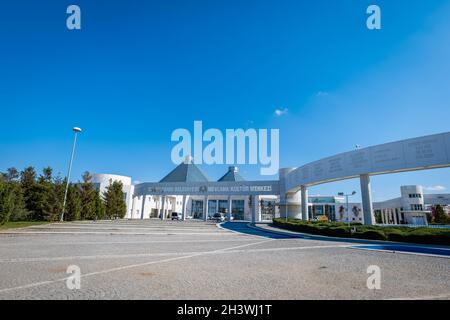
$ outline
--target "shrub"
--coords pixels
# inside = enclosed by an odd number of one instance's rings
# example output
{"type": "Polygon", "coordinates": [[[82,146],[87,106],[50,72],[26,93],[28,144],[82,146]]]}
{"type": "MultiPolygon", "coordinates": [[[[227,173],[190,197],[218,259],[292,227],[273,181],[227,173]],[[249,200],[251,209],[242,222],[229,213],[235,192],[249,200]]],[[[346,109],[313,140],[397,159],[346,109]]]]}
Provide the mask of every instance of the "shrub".
{"type": "Polygon", "coordinates": [[[352,235],[356,238],[366,239],[379,240],[386,240],[388,239],[385,233],[381,230],[366,230],[368,231],[358,232],[357,232],[352,235]]]}
{"type": "Polygon", "coordinates": [[[294,231],[313,234],[337,237],[349,237],[365,239],[380,240],[386,240],[399,242],[418,243],[429,244],[450,245],[450,230],[444,229],[436,229],[421,227],[422,228],[396,227],[382,227],[378,226],[352,225],[352,227],[356,227],[356,232],[350,235],[348,227],[345,223],[320,222],[304,221],[296,219],[288,219],[288,222],[284,219],[274,219],[273,224],[278,227],[294,231]]]}

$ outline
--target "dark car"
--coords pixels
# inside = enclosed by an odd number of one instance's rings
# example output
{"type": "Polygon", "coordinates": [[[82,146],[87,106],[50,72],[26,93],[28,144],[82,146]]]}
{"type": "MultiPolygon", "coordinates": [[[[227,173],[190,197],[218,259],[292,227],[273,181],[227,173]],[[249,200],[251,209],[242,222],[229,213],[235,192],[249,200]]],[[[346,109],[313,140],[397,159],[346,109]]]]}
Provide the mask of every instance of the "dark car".
{"type": "Polygon", "coordinates": [[[220,213],[216,213],[212,216],[211,220],[219,222],[223,222],[225,220],[222,214],[220,213]]]}
{"type": "Polygon", "coordinates": [[[181,215],[177,212],[172,212],[171,215],[171,220],[179,220],[181,219],[181,215]]]}

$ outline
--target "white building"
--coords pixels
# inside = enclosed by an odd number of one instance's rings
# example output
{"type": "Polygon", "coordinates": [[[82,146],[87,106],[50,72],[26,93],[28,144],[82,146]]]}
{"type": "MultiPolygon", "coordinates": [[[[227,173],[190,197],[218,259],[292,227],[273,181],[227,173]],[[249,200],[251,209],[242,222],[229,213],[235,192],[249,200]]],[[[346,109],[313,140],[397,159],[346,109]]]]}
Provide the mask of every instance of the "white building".
{"type": "MultiPolygon", "coordinates": [[[[252,213],[252,195],[209,195],[206,200],[204,195],[148,195],[134,196],[135,186],[131,184],[131,178],[119,175],[103,174],[94,174],[92,180],[96,188],[103,194],[109,184],[113,181],[120,181],[123,185],[124,198],[127,205],[126,219],[138,219],[161,218],[161,213],[164,209],[164,218],[170,218],[172,212],[185,213],[185,219],[205,219],[205,208],[207,200],[207,212],[206,219],[211,218],[216,212],[227,216],[229,208],[229,201],[231,201],[231,215],[234,220],[250,221],[252,213]]],[[[424,194],[422,186],[400,186],[401,193],[400,197],[380,202],[373,202],[375,216],[378,224],[427,224],[427,214],[431,214],[432,206],[441,205],[447,214],[450,213],[450,194],[424,194]]],[[[331,221],[363,223],[362,203],[349,202],[347,207],[345,196],[330,196],[310,195],[308,199],[308,220],[315,220],[322,216],[326,216],[331,221]]],[[[195,165],[191,161],[181,164],[161,180],[160,183],[183,183],[187,184],[209,182],[205,174],[195,165]]],[[[276,217],[280,217],[280,206],[280,195],[259,195],[256,201],[258,205],[257,211],[258,221],[269,221],[276,217]]],[[[220,178],[217,182],[236,183],[246,181],[238,172],[238,167],[231,166],[225,175],[220,178]]]]}
{"type": "Polygon", "coordinates": [[[375,216],[380,224],[416,224],[423,225],[427,224],[427,214],[431,214],[432,208],[440,204],[448,214],[450,210],[450,194],[424,194],[422,186],[416,185],[409,186],[401,186],[401,197],[381,202],[375,202],[374,204],[375,216]]]}
{"type": "Polygon", "coordinates": [[[240,176],[236,167],[230,167],[228,172],[217,181],[210,181],[189,157],[159,182],[143,183],[132,185],[131,178],[113,175],[94,175],[94,182],[101,191],[113,180],[120,180],[124,185],[124,195],[127,205],[127,218],[134,219],[160,218],[165,219],[171,216],[172,212],[180,213],[183,219],[198,218],[206,220],[216,213],[223,213],[228,219],[257,221],[268,220],[278,216],[310,220],[324,215],[333,221],[353,221],[371,225],[376,223],[393,224],[426,224],[426,217],[432,207],[440,203],[449,212],[450,195],[424,195],[421,186],[402,186],[400,198],[379,202],[373,202],[371,193],[371,176],[394,173],[450,167],[450,132],[437,134],[387,143],[346,152],[308,163],[300,167],[280,168],[278,180],[254,181],[246,181],[240,176]],[[312,186],[346,179],[359,179],[362,203],[344,203],[343,197],[308,196],[308,189],[312,186]]]}
{"type": "MultiPolygon", "coordinates": [[[[197,194],[187,195],[160,195],[158,194],[134,195],[135,186],[131,184],[131,177],[107,174],[94,174],[92,180],[96,189],[99,189],[101,194],[105,191],[108,185],[113,181],[120,181],[123,185],[124,198],[127,205],[127,212],[125,218],[131,219],[170,218],[173,212],[177,212],[186,219],[209,219],[216,213],[220,213],[225,216],[228,214],[229,208],[231,208],[231,215],[233,220],[251,220],[251,210],[253,196],[258,204],[257,214],[259,221],[270,220],[279,215],[276,204],[279,198],[277,195],[267,195],[255,196],[250,194],[234,195],[210,195],[205,200],[205,196],[197,194]],[[204,213],[207,207],[207,214],[204,213]]],[[[178,166],[161,180],[158,184],[173,183],[181,183],[186,185],[199,184],[210,182],[206,176],[192,161],[192,159],[188,159],[178,166]]],[[[245,180],[238,172],[238,168],[233,166],[216,182],[222,182],[226,184],[234,183],[239,184],[245,180]]]]}

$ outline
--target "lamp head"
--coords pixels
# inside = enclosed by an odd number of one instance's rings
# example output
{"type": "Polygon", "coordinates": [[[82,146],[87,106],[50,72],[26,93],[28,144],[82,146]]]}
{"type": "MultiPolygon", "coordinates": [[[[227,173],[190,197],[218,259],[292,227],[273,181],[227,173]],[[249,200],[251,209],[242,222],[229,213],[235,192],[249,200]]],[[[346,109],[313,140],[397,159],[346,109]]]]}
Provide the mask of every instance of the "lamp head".
{"type": "Polygon", "coordinates": [[[82,132],[82,129],[78,127],[73,127],[73,129],[72,130],[77,133],[82,132]]]}

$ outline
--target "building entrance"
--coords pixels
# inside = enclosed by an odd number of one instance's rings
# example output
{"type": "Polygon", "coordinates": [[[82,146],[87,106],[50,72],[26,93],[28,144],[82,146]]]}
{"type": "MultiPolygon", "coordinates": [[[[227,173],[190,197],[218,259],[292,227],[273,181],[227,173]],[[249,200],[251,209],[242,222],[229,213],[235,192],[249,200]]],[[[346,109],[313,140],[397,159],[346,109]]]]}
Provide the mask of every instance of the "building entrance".
{"type": "Polygon", "coordinates": [[[203,201],[201,200],[194,200],[192,201],[191,214],[194,219],[201,219],[203,216],[203,201]]]}

